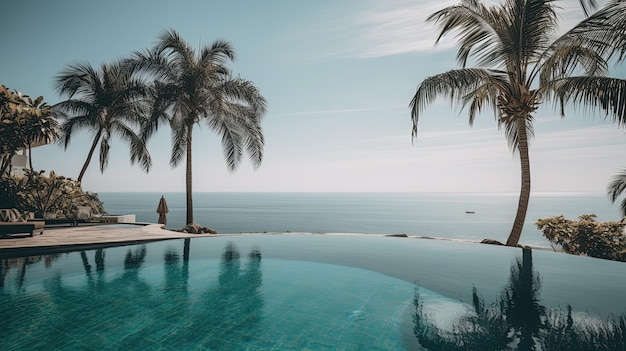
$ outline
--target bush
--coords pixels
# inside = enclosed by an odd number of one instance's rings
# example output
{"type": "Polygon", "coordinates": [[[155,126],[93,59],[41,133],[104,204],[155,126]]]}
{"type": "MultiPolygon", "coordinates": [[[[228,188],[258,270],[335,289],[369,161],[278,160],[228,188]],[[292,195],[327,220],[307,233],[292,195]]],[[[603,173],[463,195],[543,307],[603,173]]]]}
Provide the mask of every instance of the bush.
{"type": "Polygon", "coordinates": [[[6,86],[0,85],[0,176],[8,176],[10,172],[12,158],[18,150],[28,148],[37,143],[41,144],[49,143],[56,139],[58,135],[58,123],[52,114],[52,107],[43,102],[43,97],[39,97],[34,100],[29,97],[18,92],[9,90],[6,86]]]}
{"type": "Polygon", "coordinates": [[[84,192],[79,183],[69,178],[57,176],[52,170],[47,177],[43,171],[37,172],[30,170],[25,170],[25,174],[21,177],[17,176],[1,178],[0,195],[6,207],[14,207],[22,211],[33,212],[37,218],[43,218],[52,214],[57,218],[72,218],[76,216],[78,206],[87,206],[91,208],[93,213],[107,214],[103,204],[96,193],[84,192]],[[3,197],[7,198],[6,203],[3,197]]]}
{"type": "Polygon", "coordinates": [[[599,222],[595,221],[596,215],[591,214],[579,216],[579,221],[569,220],[562,216],[558,216],[545,219],[539,219],[536,223],[537,227],[552,244],[553,248],[558,245],[567,253],[620,261],[626,261],[626,236],[624,232],[626,225],[626,217],[618,222],[599,222]]]}

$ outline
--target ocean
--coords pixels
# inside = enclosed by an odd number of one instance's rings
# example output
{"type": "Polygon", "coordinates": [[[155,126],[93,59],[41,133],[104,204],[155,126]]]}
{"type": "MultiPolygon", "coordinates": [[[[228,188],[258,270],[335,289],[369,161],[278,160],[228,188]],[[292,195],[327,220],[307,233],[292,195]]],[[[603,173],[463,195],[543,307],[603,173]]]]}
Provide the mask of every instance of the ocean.
{"type": "MultiPolygon", "coordinates": [[[[510,231],[517,206],[518,194],[456,193],[236,193],[194,193],[194,220],[201,225],[213,228],[219,233],[264,232],[295,232],[401,234],[479,241],[485,238],[490,238],[505,242],[510,231]]],[[[621,219],[618,204],[611,204],[606,195],[598,194],[532,194],[526,220],[520,244],[549,247],[549,243],[536,228],[535,223],[537,219],[563,215],[571,220],[582,214],[596,214],[601,221],[613,221],[621,219]]],[[[167,229],[178,229],[185,225],[185,193],[130,193],[104,192],[99,194],[109,214],[135,214],[138,222],[156,223],[158,219],[157,206],[161,196],[165,196],[169,209],[167,216],[167,229]]]]}

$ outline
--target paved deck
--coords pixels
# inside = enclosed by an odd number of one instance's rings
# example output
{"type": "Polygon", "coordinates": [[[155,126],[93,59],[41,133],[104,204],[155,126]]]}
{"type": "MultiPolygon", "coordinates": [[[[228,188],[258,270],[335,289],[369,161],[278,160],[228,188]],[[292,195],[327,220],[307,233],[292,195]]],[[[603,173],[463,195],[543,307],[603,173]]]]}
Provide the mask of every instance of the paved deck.
{"type": "Polygon", "coordinates": [[[36,254],[57,252],[70,250],[78,248],[88,248],[102,246],[132,244],[143,242],[172,239],[190,238],[204,236],[211,236],[211,234],[186,234],[162,229],[162,225],[158,224],[139,225],[117,224],[105,224],[101,225],[89,225],[74,227],[68,227],[46,228],[43,234],[32,237],[26,236],[17,236],[0,239],[0,257],[20,256],[27,254],[36,254]]]}

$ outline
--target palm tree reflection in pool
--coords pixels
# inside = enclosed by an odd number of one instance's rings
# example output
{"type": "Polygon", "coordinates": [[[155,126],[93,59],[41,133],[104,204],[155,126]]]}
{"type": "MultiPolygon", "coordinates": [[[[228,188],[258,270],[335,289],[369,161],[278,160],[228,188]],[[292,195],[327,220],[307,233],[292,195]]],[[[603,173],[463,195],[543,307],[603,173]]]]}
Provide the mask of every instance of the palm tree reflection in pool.
{"type": "Polygon", "coordinates": [[[223,251],[217,267],[210,260],[206,261],[207,275],[200,274],[204,260],[200,260],[191,268],[188,245],[182,250],[169,249],[163,255],[163,279],[154,274],[157,267],[148,264],[148,247],[143,245],[129,248],[123,256],[123,268],[122,272],[104,266],[105,249],[76,253],[87,283],[82,287],[75,276],[52,275],[42,281],[42,290],[24,288],[29,277],[25,268],[38,260],[34,258],[0,259],[0,296],[5,303],[0,306],[0,316],[11,316],[11,324],[0,329],[0,349],[18,349],[17,345],[29,344],[34,349],[130,349],[153,349],[163,345],[176,349],[214,349],[227,350],[247,341],[256,342],[257,328],[263,317],[264,300],[261,294],[262,275],[260,250],[255,248],[250,251],[247,260],[241,260],[239,250],[230,242],[223,251]],[[5,284],[13,267],[17,271],[15,284],[5,284]],[[198,269],[196,279],[190,274],[194,266],[198,269]],[[28,324],[35,326],[27,330],[22,327],[28,324]]]}
{"type": "Polygon", "coordinates": [[[218,284],[208,289],[196,299],[187,299],[189,277],[188,266],[189,252],[183,256],[182,272],[178,270],[179,256],[174,252],[166,252],[165,295],[163,300],[177,303],[170,304],[174,310],[163,311],[169,322],[184,321],[184,328],[178,328],[176,332],[178,341],[176,345],[184,349],[190,349],[198,346],[201,342],[201,348],[226,350],[231,342],[236,341],[245,343],[250,341],[254,338],[255,330],[262,318],[263,298],[260,293],[262,283],[261,260],[261,251],[257,248],[253,248],[249,254],[246,266],[241,267],[240,254],[234,243],[228,243],[221,257],[218,275],[218,284]]]}
{"type": "Polygon", "coordinates": [[[450,326],[444,327],[437,325],[423,309],[424,303],[417,287],[414,300],[415,311],[413,332],[422,346],[430,350],[541,350],[545,351],[554,350],[582,351],[599,350],[626,350],[626,316],[603,318],[596,317],[575,319],[572,315],[572,307],[568,305],[565,311],[561,309],[547,309],[539,303],[540,280],[532,268],[532,251],[524,248],[522,258],[512,264],[509,283],[503,288],[500,298],[491,305],[486,305],[484,299],[478,295],[478,290],[474,288],[471,312],[461,317],[450,326]]]}

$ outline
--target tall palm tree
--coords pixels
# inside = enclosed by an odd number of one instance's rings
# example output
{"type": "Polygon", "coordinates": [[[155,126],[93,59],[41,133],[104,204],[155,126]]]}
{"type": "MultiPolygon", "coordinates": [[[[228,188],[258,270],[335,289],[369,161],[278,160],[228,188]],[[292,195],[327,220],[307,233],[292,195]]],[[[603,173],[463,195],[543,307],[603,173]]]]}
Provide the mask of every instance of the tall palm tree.
{"type": "MultiPolygon", "coordinates": [[[[584,77],[606,78],[608,71],[607,60],[615,46],[615,34],[612,38],[606,33],[584,31],[585,24],[595,18],[597,24],[603,26],[602,17],[591,16],[561,37],[556,38],[557,22],[556,7],[553,0],[504,0],[502,4],[488,7],[479,0],[461,0],[460,4],[445,8],[431,15],[428,20],[439,26],[440,32],[437,42],[446,34],[455,34],[458,39],[457,59],[461,68],[428,77],[420,83],[410,104],[413,127],[412,136],[416,137],[419,117],[426,106],[434,101],[437,96],[442,95],[468,109],[470,127],[478,113],[489,107],[495,112],[499,126],[504,128],[505,134],[511,149],[519,154],[521,167],[521,188],[516,216],[506,244],[510,246],[517,246],[521,235],[528,206],[531,189],[531,179],[528,141],[533,134],[533,114],[542,102],[550,98],[563,104],[569,101],[587,102],[575,94],[578,90],[565,88],[573,86],[567,82],[577,79],[572,74],[582,72],[584,77]],[[606,50],[602,52],[593,51],[593,42],[606,50]],[[469,59],[476,67],[467,67],[469,59]]],[[[613,86],[602,82],[595,86],[595,97],[610,93],[613,86]]],[[[616,121],[625,120],[623,115],[611,114],[616,121]]],[[[603,109],[602,104],[587,107],[603,109]]]]}
{"type": "Polygon", "coordinates": [[[91,147],[76,181],[81,182],[98,144],[100,145],[99,152],[99,161],[100,169],[102,173],[108,164],[111,139],[116,136],[129,144],[131,165],[138,161],[142,169],[148,172],[151,166],[151,159],[145,143],[136,129],[140,127],[148,106],[145,99],[147,94],[144,83],[134,77],[132,71],[119,62],[115,62],[111,64],[102,64],[99,71],[87,63],[83,63],[70,65],[56,77],[55,87],[60,95],[67,95],[68,99],[55,105],[54,110],[59,116],[65,120],[61,127],[61,139],[66,150],[70,142],[73,132],[77,130],[90,130],[94,135],[91,147]]]}
{"type": "Polygon", "coordinates": [[[155,47],[149,51],[134,53],[134,65],[155,78],[156,95],[152,114],[144,129],[144,135],[147,139],[157,130],[160,122],[165,121],[169,123],[172,131],[172,146],[170,165],[176,168],[185,158],[186,166],[186,224],[193,223],[192,179],[192,139],[194,126],[203,121],[221,137],[224,155],[229,171],[236,171],[245,150],[256,168],[262,163],[264,140],[260,124],[261,119],[266,110],[266,101],[252,82],[239,78],[233,78],[227,64],[235,60],[235,52],[229,43],[221,40],[214,41],[211,46],[203,46],[198,53],[174,30],[168,30],[161,34],[155,47]]]}

